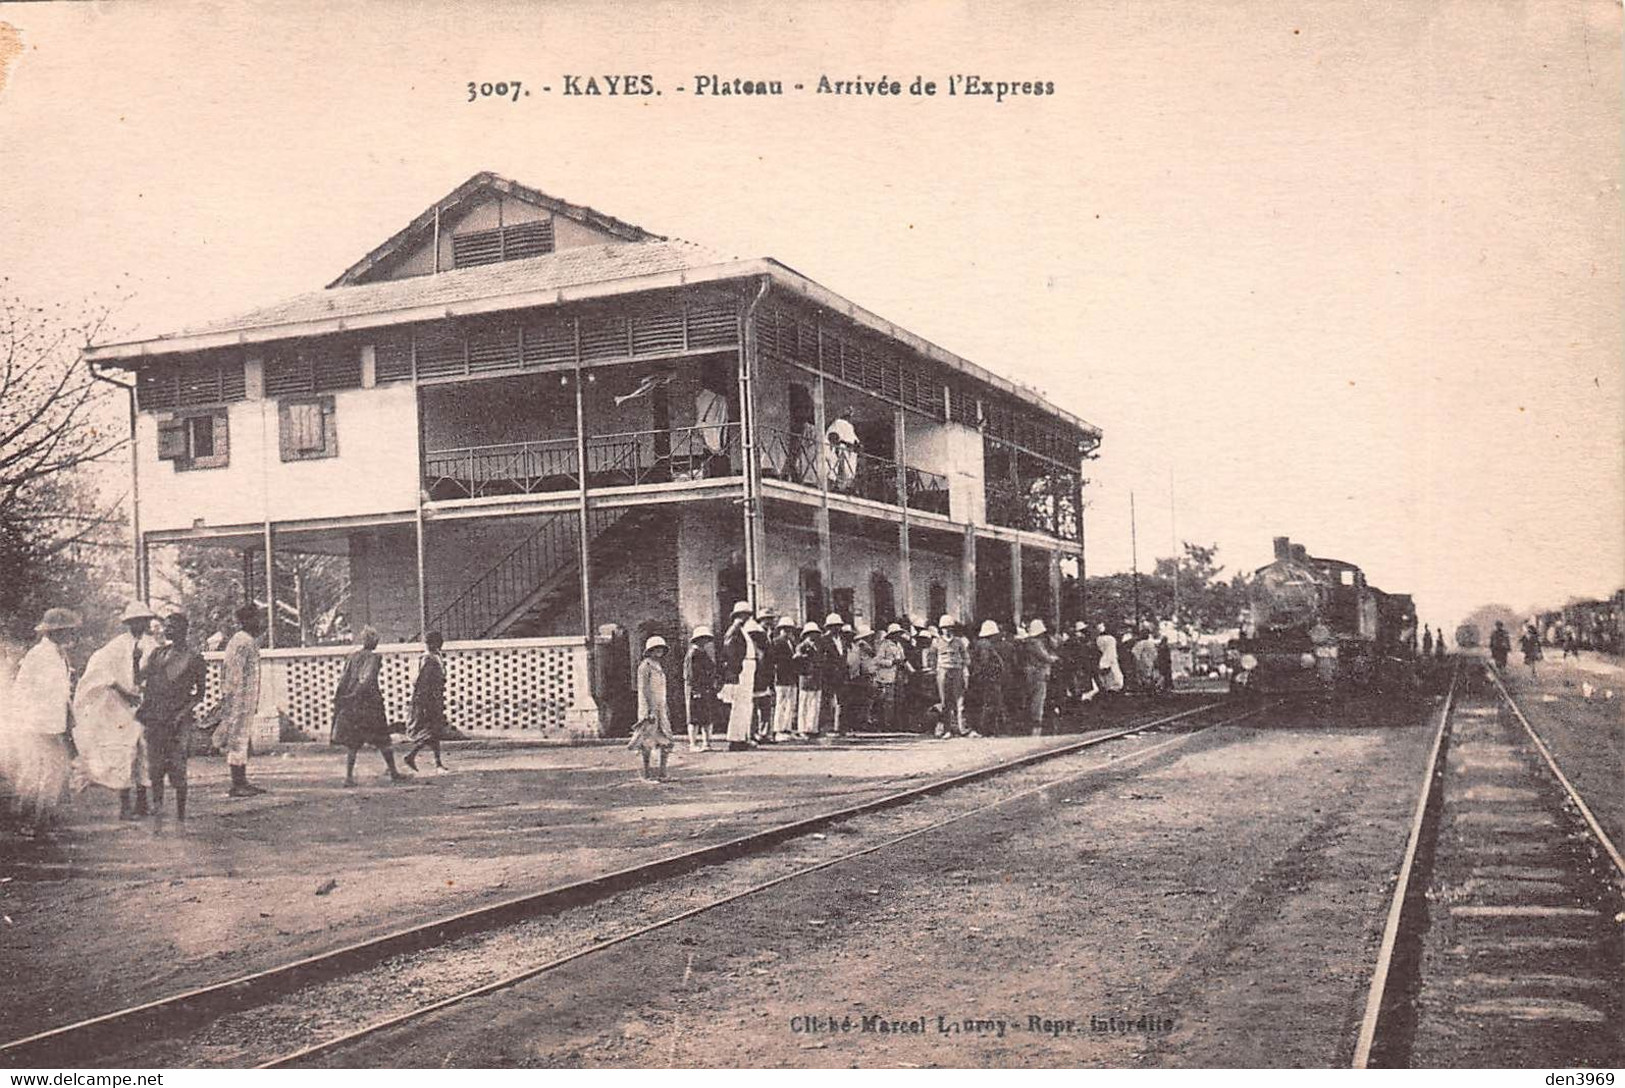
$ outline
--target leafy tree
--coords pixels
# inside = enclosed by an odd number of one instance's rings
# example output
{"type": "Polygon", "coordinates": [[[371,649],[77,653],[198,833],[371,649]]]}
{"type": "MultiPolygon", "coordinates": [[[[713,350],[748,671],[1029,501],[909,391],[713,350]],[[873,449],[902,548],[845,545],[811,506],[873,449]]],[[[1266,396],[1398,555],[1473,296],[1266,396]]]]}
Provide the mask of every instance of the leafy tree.
{"type": "MultiPolygon", "coordinates": [[[[1224,568],[1217,562],[1218,546],[1182,542],[1183,556],[1156,559],[1150,572],[1141,574],[1138,581],[1138,615],[1143,622],[1175,617],[1175,573],[1178,577],[1178,619],[1181,624],[1192,623],[1202,630],[1221,630],[1234,625],[1247,596],[1248,576],[1237,571],[1228,580],[1221,577],[1224,568]]],[[[1086,619],[1090,622],[1105,622],[1112,631],[1134,624],[1136,593],[1134,574],[1121,572],[1087,579],[1083,588],[1086,619]]]]}

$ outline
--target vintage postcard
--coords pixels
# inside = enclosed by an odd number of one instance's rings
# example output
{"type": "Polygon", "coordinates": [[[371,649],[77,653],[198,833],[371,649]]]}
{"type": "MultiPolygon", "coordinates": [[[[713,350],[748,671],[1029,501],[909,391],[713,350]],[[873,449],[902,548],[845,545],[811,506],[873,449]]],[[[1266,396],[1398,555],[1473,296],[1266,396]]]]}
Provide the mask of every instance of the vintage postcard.
{"type": "Polygon", "coordinates": [[[1622,14],[1612,0],[1340,2],[494,2],[299,3],[0,4],[0,986],[0,1066],[49,1073],[260,1068],[1509,1068],[1600,1086],[1625,1059],[1625,656],[1625,321],[1622,317],[1622,14]]]}

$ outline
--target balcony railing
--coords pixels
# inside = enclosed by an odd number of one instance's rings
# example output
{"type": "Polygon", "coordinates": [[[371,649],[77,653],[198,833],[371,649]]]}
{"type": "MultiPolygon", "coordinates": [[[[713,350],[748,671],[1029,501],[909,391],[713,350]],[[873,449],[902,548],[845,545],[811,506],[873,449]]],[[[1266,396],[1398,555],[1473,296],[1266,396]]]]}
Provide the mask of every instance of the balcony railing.
{"type": "MultiPolygon", "coordinates": [[[[598,488],[739,476],[740,470],[739,424],[733,423],[590,436],[587,442],[588,486],[598,488]]],[[[425,456],[424,487],[433,501],[571,491],[579,487],[575,439],[561,438],[432,451],[425,456]]],[[[828,451],[829,490],[894,506],[900,505],[896,462],[849,447],[828,451]]],[[[764,477],[818,488],[821,444],[810,435],[763,427],[758,434],[757,454],[764,477]]],[[[907,508],[947,516],[950,512],[947,476],[923,469],[904,467],[907,508]]]]}
{"type": "MultiPolygon", "coordinates": [[[[595,488],[738,476],[738,424],[720,424],[592,436],[587,439],[588,485],[595,488]]],[[[425,455],[424,486],[431,500],[442,500],[569,491],[579,489],[576,439],[563,438],[433,451],[425,455]]]]}
{"type": "MultiPolygon", "coordinates": [[[[757,447],[763,476],[815,488],[819,486],[820,453],[827,454],[828,487],[832,493],[849,495],[895,506],[899,505],[897,462],[866,453],[852,446],[821,451],[821,443],[812,432],[796,433],[773,428],[758,428],[757,447]]],[[[949,510],[948,483],[945,475],[905,466],[904,478],[908,508],[948,515],[949,510]]]]}
{"type": "Polygon", "coordinates": [[[1080,537],[1075,492],[1076,482],[1072,477],[1060,476],[1021,480],[989,478],[985,481],[986,517],[990,524],[1016,529],[1046,533],[1065,540],[1076,541],[1080,537]]]}
{"type": "Polygon", "coordinates": [[[949,486],[947,476],[908,466],[906,470],[907,504],[910,509],[923,511],[948,516],[950,512],[949,486]]]}

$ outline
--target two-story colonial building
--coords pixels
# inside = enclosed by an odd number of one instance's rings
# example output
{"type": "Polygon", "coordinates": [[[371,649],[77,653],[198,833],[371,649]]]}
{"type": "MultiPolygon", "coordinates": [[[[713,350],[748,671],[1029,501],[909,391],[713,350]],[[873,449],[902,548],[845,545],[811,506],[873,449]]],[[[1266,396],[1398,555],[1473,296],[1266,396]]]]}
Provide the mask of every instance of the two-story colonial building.
{"type": "MultiPolygon", "coordinates": [[[[1062,558],[1082,555],[1081,467],[1100,442],[1099,430],[1040,397],[874,315],[771,259],[733,260],[482,172],[458,187],[324,288],[224,322],[142,341],[93,345],[85,353],[98,372],[127,371],[134,394],[137,582],[145,589],[148,549],[163,543],[236,547],[262,569],[263,601],[282,602],[295,588],[277,584],[273,556],[281,549],[346,556],[350,572],[349,618],[403,644],[439,628],[451,642],[450,699],[465,726],[492,731],[596,727],[595,693],[627,673],[626,647],[659,632],[680,648],[695,624],[719,625],[736,598],[814,619],[833,609],[878,625],[902,615],[1059,616],[1062,558]],[[615,624],[630,637],[606,651],[588,635],[615,624]]],[[[271,647],[278,709],[313,735],[323,735],[339,657],[332,649],[271,647]]],[[[386,692],[397,709],[408,693],[408,653],[387,657],[386,692]]]]}

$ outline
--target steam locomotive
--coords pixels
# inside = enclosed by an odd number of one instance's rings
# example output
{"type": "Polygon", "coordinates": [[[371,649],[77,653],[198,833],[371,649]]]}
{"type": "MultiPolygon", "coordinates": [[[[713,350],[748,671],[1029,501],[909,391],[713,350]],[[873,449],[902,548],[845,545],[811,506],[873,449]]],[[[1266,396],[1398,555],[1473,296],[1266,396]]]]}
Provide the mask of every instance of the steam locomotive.
{"type": "Polygon", "coordinates": [[[1232,686],[1256,693],[1297,692],[1329,693],[1357,689],[1393,690],[1410,683],[1414,673],[1417,623],[1414,602],[1409,594],[1389,594],[1368,584],[1361,568],[1341,560],[1309,556],[1305,547],[1280,536],[1274,539],[1275,561],[1254,573],[1239,648],[1241,665],[1232,686]]]}

